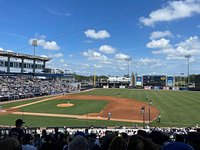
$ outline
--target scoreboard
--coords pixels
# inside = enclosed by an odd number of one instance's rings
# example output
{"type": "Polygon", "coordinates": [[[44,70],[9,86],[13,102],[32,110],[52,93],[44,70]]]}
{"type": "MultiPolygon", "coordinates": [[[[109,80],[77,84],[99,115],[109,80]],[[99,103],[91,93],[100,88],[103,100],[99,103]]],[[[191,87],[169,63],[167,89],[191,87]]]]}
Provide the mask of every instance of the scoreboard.
{"type": "Polygon", "coordinates": [[[164,75],[144,75],[143,78],[143,86],[166,86],[166,80],[168,78],[164,75]]]}

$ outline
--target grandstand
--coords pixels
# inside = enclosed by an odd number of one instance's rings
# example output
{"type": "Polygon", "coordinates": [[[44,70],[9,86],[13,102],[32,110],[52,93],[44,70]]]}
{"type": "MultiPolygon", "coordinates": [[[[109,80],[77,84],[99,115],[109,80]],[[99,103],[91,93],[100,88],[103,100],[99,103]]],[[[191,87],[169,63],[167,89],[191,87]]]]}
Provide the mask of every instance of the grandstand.
{"type": "Polygon", "coordinates": [[[81,86],[79,83],[75,83],[75,78],[74,74],[61,72],[56,72],[52,73],[51,71],[47,72],[46,70],[50,70],[52,69],[47,69],[45,65],[47,61],[51,60],[51,58],[36,56],[29,55],[25,54],[9,52],[4,51],[0,51],[1,60],[0,61],[0,67],[1,69],[5,69],[6,67],[6,71],[1,70],[0,74],[0,101],[13,100],[25,98],[29,98],[39,96],[49,95],[56,94],[61,94],[78,91],[80,90],[81,86]],[[24,72],[24,68],[25,69],[33,70],[32,71],[28,73],[24,72]],[[31,63],[25,63],[25,60],[29,60],[33,62],[31,63]],[[14,69],[17,69],[20,68],[21,72],[18,72],[14,69]],[[15,59],[21,59],[21,62],[17,62],[15,59]],[[40,70],[41,71],[36,73],[36,70],[40,70]],[[11,69],[12,67],[13,71],[11,73],[11,69]],[[15,58],[11,61],[12,59],[10,58],[15,58]]]}

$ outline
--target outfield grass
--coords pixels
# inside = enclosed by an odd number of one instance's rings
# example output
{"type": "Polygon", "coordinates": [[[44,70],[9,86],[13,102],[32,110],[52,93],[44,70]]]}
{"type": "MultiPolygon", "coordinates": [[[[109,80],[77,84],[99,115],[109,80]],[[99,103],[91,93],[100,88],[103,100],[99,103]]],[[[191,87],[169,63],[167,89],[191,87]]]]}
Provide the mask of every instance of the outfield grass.
{"type": "MultiPolygon", "coordinates": [[[[145,101],[147,95],[152,101],[154,106],[160,110],[161,114],[161,122],[160,124],[155,121],[150,125],[155,126],[176,126],[180,127],[185,126],[195,126],[196,124],[200,124],[200,109],[198,108],[200,105],[200,92],[180,91],[172,91],[144,90],[122,89],[97,89],[92,91],[80,93],[79,94],[83,95],[118,96],[120,93],[120,97],[135,99],[141,101],[145,101]]],[[[48,126],[54,125],[55,126],[62,126],[66,125],[65,122],[67,120],[72,123],[73,126],[85,126],[87,122],[88,124],[99,125],[107,125],[112,126],[119,125],[115,122],[111,122],[103,121],[95,121],[91,123],[90,122],[85,120],[79,121],[75,119],[68,119],[64,118],[46,117],[39,117],[25,116],[24,114],[24,118],[28,117],[27,118],[30,122],[30,126],[35,126],[35,122],[37,122],[37,119],[40,120],[42,125],[37,126],[42,126],[46,124],[48,126]]],[[[8,115],[4,116],[0,116],[0,124],[5,124],[13,122],[15,115],[8,115]]],[[[82,101],[80,105],[82,105],[83,111],[85,111],[87,106],[89,111],[89,105],[86,101],[82,101]]],[[[34,108],[30,108],[35,110],[38,108],[33,105],[32,106],[28,106],[23,110],[25,111],[29,109],[28,107],[36,107],[34,108]]],[[[126,125],[130,125],[133,123],[121,123],[126,125]]],[[[93,106],[94,109],[97,109],[97,106],[93,106]]],[[[67,111],[72,108],[68,107],[67,111]]],[[[48,109],[52,113],[49,108],[45,108],[48,109]]],[[[91,102],[93,101],[89,101],[89,103],[91,102]]],[[[17,105],[17,103],[14,104],[17,105]]],[[[103,102],[105,101],[100,101],[103,102]]]]}
{"type": "Polygon", "coordinates": [[[58,104],[67,103],[67,100],[63,100],[64,99],[60,100],[51,100],[43,102],[28,106],[23,107],[23,111],[28,112],[46,113],[64,114],[70,114],[81,115],[91,113],[97,113],[101,111],[107,104],[109,102],[105,101],[89,100],[69,100],[71,104],[74,104],[74,106],[68,107],[57,107],[58,104]]]}
{"type": "MultiPolygon", "coordinates": [[[[136,99],[140,101],[145,101],[147,95],[152,101],[153,103],[153,106],[157,107],[161,113],[161,115],[162,125],[171,126],[188,126],[193,125],[200,124],[200,115],[199,117],[200,111],[199,107],[200,105],[200,92],[184,91],[175,91],[153,90],[143,90],[123,89],[97,89],[97,90],[81,93],[79,93],[85,95],[89,94],[96,95],[100,95],[105,96],[103,95],[118,96],[119,93],[122,97],[136,99]]],[[[158,126],[161,124],[157,124],[154,120],[153,125],[158,126]]]]}

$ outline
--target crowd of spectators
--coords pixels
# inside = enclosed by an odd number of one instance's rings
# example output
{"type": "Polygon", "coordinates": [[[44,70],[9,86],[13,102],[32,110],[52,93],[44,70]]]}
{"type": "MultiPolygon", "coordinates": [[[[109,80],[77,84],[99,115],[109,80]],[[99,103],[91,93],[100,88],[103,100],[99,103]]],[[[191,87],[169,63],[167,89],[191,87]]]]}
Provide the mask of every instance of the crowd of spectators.
{"type": "Polygon", "coordinates": [[[77,87],[75,87],[69,84],[67,81],[59,79],[41,79],[37,77],[25,75],[20,75],[16,76],[0,76],[0,98],[9,100],[16,99],[27,98],[44,95],[49,95],[56,94],[67,93],[75,91],[77,91],[77,87]]]}
{"type": "Polygon", "coordinates": [[[76,129],[64,128],[44,129],[40,132],[27,132],[23,130],[22,126],[24,122],[20,118],[16,122],[16,128],[12,128],[7,136],[4,136],[0,141],[0,149],[7,150],[45,150],[200,150],[200,133],[198,128],[159,128],[141,129],[137,128],[131,129],[116,129],[96,128],[76,129]],[[15,133],[18,132],[18,134],[15,133]]]}

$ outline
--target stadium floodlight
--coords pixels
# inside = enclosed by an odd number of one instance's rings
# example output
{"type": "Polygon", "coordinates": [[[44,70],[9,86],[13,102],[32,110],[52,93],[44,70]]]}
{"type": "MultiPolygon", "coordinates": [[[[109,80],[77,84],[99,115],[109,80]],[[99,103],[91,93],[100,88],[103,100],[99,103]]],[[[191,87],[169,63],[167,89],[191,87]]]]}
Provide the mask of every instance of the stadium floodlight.
{"type": "Polygon", "coordinates": [[[191,57],[192,56],[188,54],[186,55],[185,56],[185,57],[188,61],[187,66],[188,64],[188,69],[187,67],[188,71],[187,69],[188,73],[188,81],[187,79],[188,89],[189,87],[189,81],[190,83],[189,74],[189,60],[191,57]]]}
{"type": "Polygon", "coordinates": [[[34,57],[35,55],[35,47],[38,45],[37,40],[33,40],[32,43],[33,48],[34,46],[34,57]]]}
{"type": "Polygon", "coordinates": [[[124,60],[128,62],[128,77],[130,77],[129,73],[129,69],[130,61],[133,59],[129,57],[124,60]]]}

